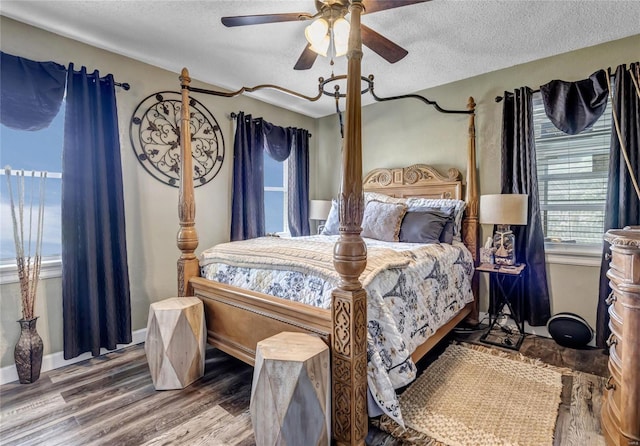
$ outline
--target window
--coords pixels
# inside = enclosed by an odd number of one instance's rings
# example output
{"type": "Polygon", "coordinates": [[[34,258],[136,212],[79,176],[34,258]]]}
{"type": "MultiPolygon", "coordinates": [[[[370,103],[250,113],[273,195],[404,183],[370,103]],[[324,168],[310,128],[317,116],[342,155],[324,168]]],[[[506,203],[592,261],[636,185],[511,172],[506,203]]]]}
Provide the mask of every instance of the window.
{"type": "Polygon", "coordinates": [[[611,115],[609,107],[593,126],[576,135],[568,135],[557,129],[546,115],[540,92],[533,95],[533,120],[535,136],[540,203],[545,241],[552,246],[560,246],[593,247],[601,245],[604,228],[604,216],[607,188],[610,138],[611,138],[611,115]]]}
{"type": "MultiPolygon", "coordinates": [[[[11,177],[14,201],[16,197],[16,172],[24,169],[25,177],[24,227],[28,228],[31,185],[30,172],[47,171],[42,249],[43,260],[41,278],[59,276],[61,249],[61,221],[62,153],[64,126],[64,113],[65,105],[63,101],[58,114],[47,128],[37,131],[14,130],[3,125],[0,128],[0,165],[2,169],[0,179],[0,204],[1,208],[0,219],[1,230],[0,235],[0,268],[2,272],[2,282],[6,282],[17,281],[13,228],[8,191],[7,178],[4,171],[4,166],[10,166],[13,173],[11,177]],[[52,265],[57,271],[51,270],[52,265]]],[[[34,189],[34,211],[37,212],[38,192],[34,189]]],[[[35,253],[35,237],[32,237],[32,253],[35,253]]],[[[34,227],[36,218],[34,213],[34,227]]],[[[25,233],[25,239],[29,238],[25,233]]]]}
{"type": "Polygon", "coordinates": [[[288,233],[287,211],[288,207],[287,176],[287,162],[279,162],[275,160],[265,152],[264,161],[264,199],[265,221],[265,230],[267,234],[280,233],[288,233]]]}

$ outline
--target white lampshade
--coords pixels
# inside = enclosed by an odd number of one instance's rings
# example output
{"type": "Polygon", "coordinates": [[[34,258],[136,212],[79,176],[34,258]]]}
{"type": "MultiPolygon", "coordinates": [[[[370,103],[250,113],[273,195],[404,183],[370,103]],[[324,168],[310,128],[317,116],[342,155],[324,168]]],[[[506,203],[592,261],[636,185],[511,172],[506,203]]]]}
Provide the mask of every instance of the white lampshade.
{"type": "Polygon", "coordinates": [[[480,198],[480,213],[479,218],[481,224],[508,225],[526,225],[528,221],[528,194],[492,194],[490,195],[482,195],[480,198]]]}
{"type": "Polygon", "coordinates": [[[310,200],[309,213],[309,220],[319,220],[326,221],[331,208],[331,204],[332,204],[330,200],[310,200]]]}

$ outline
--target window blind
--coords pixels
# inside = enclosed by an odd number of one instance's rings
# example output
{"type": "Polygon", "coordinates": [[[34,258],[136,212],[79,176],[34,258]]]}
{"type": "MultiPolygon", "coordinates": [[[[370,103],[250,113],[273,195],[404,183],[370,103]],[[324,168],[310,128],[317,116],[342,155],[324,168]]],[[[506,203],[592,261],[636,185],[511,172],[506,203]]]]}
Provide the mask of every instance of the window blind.
{"type": "Polygon", "coordinates": [[[557,129],[546,115],[540,92],[533,95],[533,120],[535,139],[540,203],[545,240],[550,243],[572,243],[586,245],[601,243],[604,226],[604,215],[608,176],[609,150],[611,135],[611,113],[607,108],[599,120],[591,127],[576,135],[568,135],[557,129]]]}

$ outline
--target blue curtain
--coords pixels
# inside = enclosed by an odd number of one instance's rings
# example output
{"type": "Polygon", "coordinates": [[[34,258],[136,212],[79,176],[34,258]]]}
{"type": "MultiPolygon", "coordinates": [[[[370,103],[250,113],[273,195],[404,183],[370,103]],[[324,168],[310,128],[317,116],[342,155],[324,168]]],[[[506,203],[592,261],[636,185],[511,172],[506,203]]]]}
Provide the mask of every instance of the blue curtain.
{"type": "MultiPolygon", "coordinates": [[[[613,91],[615,110],[619,120],[621,132],[633,172],[629,172],[624,157],[621,152],[621,145],[615,127],[612,128],[610,148],[610,154],[604,231],[611,229],[640,225],[640,201],[637,196],[633,185],[631,175],[635,175],[636,179],[640,179],[640,99],[637,94],[630,74],[625,65],[619,65],[615,73],[615,84],[613,91]]],[[[610,245],[605,240],[601,262],[599,296],[597,312],[596,343],[598,347],[607,348],[606,341],[610,334],[608,306],[605,301],[611,291],[606,274],[610,266],[610,261],[604,256],[610,253],[610,245]]],[[[630,65],[631,72],[640,74],[640,63],[636,62],[630,65]]]]}
{"type": "Polygon", "coordinates": [[[306,129],[288,128],[287,130],[291,138],[291,153],[288,160],[288,188],[289,198],[288,217],[289,229],[292,236],[310,235],[309,214],[309,133],[306,129]]]}
{"type": "Polygon", "coordinates": [[[240,111],[237,116],[234,151],[232,209],[231,228],[231,241],[260,237],[265,235],[264,206],[264,174],[263,170],[264,146],[263,119],[254,119],[240,111]]]}
{"type": "Polygon", "coordinates": [[[1,52],[0,57],[0,122],[7,127],[19,130],[35,131],[48,127],[58,112],[63,99],[65,87],[66,70],[64,66],[51,62],[38,62],[1,52]]]}
{"type": "Polygon", "coordinates": [[[88,75],[85,66],[77,73],[71,63],[68,70],[64,145],[63,150],[62,231],[64,358],[69,359],[88,351],[99,356],[100,348],[115,349],[116,345],[132,342],[129,283],[125,234],[124,206],[117,112],[113,75],[100,78],[98,71],[88,75]]]}
{"type": "Polygon", "coordinates": [[[501,193],[529,194],[528,222],[526,226],[512,226],[516,241],[517,261],[526,263],[525,290],[526,299],[524,311],[518,310],[532,326],[545,325],[550,316],[550,301],[547,281],[543,231],[539,201],[535,146],[532,113],[532,91],[528,88],[520,88],[512,94],[505,92],[504,97],[502,134],[501,193]]]}
{"type": "Polygon", "coordinates": [[[308,130],[277,126],[258,118],[239,112],[237,116],[234,147],[233,188],[232,206],[231,241],[260,237],[265,235],[264,200],[264,151],[274,159],[281,162],[288,159],[289,177],[288,185],[289,199],[288,215],[290,232],[294,236],[309,235],[310,231],[308,218],[309,186],[309,136],[308,130]]]}

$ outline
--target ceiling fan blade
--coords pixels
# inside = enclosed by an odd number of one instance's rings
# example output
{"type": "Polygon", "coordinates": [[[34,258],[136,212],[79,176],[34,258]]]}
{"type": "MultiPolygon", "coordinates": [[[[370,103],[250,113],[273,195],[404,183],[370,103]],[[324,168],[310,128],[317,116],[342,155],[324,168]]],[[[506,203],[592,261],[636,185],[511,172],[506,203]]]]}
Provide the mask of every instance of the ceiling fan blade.
{"type": "Polygon", "coordinates": [[[299,58],[294,67],[295,70],[305,70],[310,69],[313,65],[318,55],[318,54],[310,49],[311,44],[307,44],[307,45],[301,54],[299,58]]]}
{"type": "Polygon", "coordinates": [[[363,4],[365,9],[365,13],[369,14],[375,12],[414,4],[427,2],[431,0],[363,0],[363,4]]]}
{"type": "Polygon", "coordinates": [[[407,55],[408,51],[388,39],[375,31],[361,24],[361,28],[362,44],[366,46],[389,62],[392,63],[396,63],[407,55]]]}
{"type": "Polygon", "coordinates": [[[302,13],[291,13],[269,14],[254,15],[238,16],[222,17],[221,21],[225,26],[230,27],[252,25],[281,22],[296,21],[307,19],[311,17],[311,15],[304,12],[302,13]]]}

